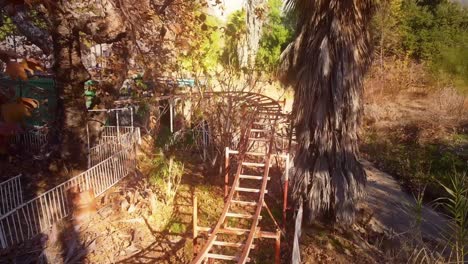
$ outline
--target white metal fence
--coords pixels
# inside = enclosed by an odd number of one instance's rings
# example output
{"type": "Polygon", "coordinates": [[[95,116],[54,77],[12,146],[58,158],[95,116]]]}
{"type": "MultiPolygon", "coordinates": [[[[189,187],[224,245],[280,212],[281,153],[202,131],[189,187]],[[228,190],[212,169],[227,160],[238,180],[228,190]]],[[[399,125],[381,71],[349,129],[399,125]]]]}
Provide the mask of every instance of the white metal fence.
{"type": "Polygon", "coordinates": [[[27,151],[36,153],[40,151],[43,146],[47,144],[48,141],[47,136],[47,131],[39,129],[32,129],[24,132],[15,136],[13,139],[13,143],[19,145],[23,146],[23,148],[27,151]]]}
{"type": "Polygon", "coordinates": [[[140,143],[141,139],[140,134],[140,128],[138,127],[120,127],[120,135],[118,135],[116,127],[105,127],[104,131],[98,145],[93,147],[89,149],[88,158],[88,167],[91,167],[106,159],[121,149],[121,144],[131,144],[130,141],[137,143],[140,143]]]}
{"type": "Polygon", "coordinates": [[[112,141],[118,137],[124,134],[135,131],[137,134],[136,133],[138,143],[140,143],[141,139],[140,132],[140,128],[138,127],[124,126],[118,126],[120,127],[114,126],[105,126],[99,139],[98,144],[98,145],[109,141],[112,141]]]}
{"type": "Polygon", "coordinates": [[[22,189],[21,184],[21,174],[18,175],[7,180],[1,183],[0,184],[0,217],[6,214],[14,209],[23,203],[22,189]]]}
{"type": "Polygon", "coordinates": [[[136,168],[136,162],[135,143],[137,139],[135,131],[122,136],[116,153],[82,173],[29,201],[19,206],[15,209],[0,217],[0,246],[4,249],[32,238],[41,233],[46,233],[53,224],[66,217],[70,214],[72,208],[67,197],[68,191],[71,187],[78,186],[84,190],[92,189],[97,197],[117,183],[123,178],[136,168]]]}

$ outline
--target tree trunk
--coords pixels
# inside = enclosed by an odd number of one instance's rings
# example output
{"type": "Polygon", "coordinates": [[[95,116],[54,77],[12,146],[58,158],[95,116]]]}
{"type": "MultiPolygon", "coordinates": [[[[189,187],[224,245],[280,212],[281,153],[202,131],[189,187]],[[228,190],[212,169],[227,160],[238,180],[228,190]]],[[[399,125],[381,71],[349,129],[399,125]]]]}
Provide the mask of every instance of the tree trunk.
{"type": "Polygon", "coordinates": [[[239,46],[237,47],[239,63],[240,68],[244,68],[253,69],[255,65],[256,56],[259,48],[259,44],[261,36],[261,32],[263,24],[263,18],[258,14],[259,10],[263,10],[264,0],[247,0],[246,3],[246,28],[247,32],[245,37],[242,38],[239,42],[239,46]]]}
{"type": "Polygon", "coordinates": [[[61,147],[61,157],[67,165],[84,167],[87,155],[86,141],[86,128],[87,112],[85,104],[84,91],[84,82],[89,79],[89,74],[82,63],[81,58],[79,31],[73,28],[62,14],[55,13],[53,17],[54,21],[54,29],[53,36],[55,64],[54,66],[58,85],[58,121],[60,129],[58,137],[61,147]]]}
{"type": "Polygon", "coordinates": [[[25,36],[26,38],[37,46],[47,55],[52,54],[51,45],[52,41],[49,32],[37,26],[32,20],[28,19],[26,6],[22,5],[10,5],[4,8],[8,13],[15,25],[19,32],[25,36]]]}
{"type": "Polygon", "coordinates": [[[366,174],[357,157],[358,151],[358,128],[362,105],[361,105],[363,78],[370,62],[371,53],[368,26],[372,11],[371,1],[356,0],[350,1],[299,1],[303,5],[298,5],[299,21],[298,36],[295,43],[288,48],[285,65],[289,66],[287,79],[295,86],[294,114],[298,148],[294,162],[296,171],[292,180],[293,186],[293,193],[297,199],[303,198],[310,220],[319,215],[326,216],[344,223],[353,221],[356,202],[363,194],[366,181],[366,174]]]}

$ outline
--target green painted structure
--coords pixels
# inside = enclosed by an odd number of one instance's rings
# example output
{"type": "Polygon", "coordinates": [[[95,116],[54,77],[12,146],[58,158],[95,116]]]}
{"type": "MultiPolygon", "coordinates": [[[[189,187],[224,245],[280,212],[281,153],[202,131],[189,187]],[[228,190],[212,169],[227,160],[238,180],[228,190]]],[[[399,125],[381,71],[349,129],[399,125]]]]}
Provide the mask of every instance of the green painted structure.
{"type": "Polygon", "coordinates": [[[12,84],[15,86],[15,98],[21,97],[25,97],[34,99],[38,100],[39,104],[39,108],[33,112],[31,117],[26,120],[26,124],[32,126],[42,126],[46,124],[51,121],[55,120],[56,116],[57,102],[57,94],[56,83],[53,78],[42,77],[38,78],[31,78],[31,79],[27,81],[14,81],[7,79],[0,79],[0,82],[4,81],[7,85],[12,84]]]}

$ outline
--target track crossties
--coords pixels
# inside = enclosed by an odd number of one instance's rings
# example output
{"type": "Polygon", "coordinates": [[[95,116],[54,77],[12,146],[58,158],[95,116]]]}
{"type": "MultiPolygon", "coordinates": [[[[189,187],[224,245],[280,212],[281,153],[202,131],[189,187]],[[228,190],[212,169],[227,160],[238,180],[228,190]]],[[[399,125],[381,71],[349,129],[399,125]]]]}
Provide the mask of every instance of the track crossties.
{"type": "Polygon", "coordinates": [[[215,226],[211,228],[197,226],[197,206],[195,197],[194,204],[194,238],[198,237],[199,232],[208,232],[208,239],[198,252],[197,256],[193,259],[192,264],[205,263],[231,262],[244,263],[250,261],[249,255],[251,250],[256,247],[255,240],[259,238],[268,238],[276,240],[275,263],[280,263],[280,242],[281,232],[279,228],[274,232],[268,232],[262,231],[259,225],[263,208],[267,208],[264,200],[270,178],[270,168],[272,164],[272,157],[276,156],[275,139],[275,131],[278,121],[282,117],[281,105],[276,101],[263,95],[252,93],[232,93],[228,96],[236,96],[238,101],[244,101],[250,109],[251,114],[246,116],[243,122],[239,150],[226,149],[226,168],[229,167],[229,154],[238,154],[235,165],[236,169],[232,183],[229,187],[229,173],[226,169],[225,184],[225,203],[222,213],[215,226]]]}

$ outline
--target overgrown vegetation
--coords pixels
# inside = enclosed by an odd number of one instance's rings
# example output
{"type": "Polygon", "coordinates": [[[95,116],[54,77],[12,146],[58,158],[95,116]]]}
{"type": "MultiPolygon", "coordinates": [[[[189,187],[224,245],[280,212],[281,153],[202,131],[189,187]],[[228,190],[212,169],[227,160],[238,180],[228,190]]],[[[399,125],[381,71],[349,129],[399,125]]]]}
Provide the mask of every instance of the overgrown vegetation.
{"type": "Polygon", "coordinates": [[[181,178],[184,171],[184,167],[182,163],[177,161],[172,157],[167,158],[162,154],[161,154],[152,159],[153,166],[152,170],[149,176],[150,183],[156,186],[160,191],[162,195],[163,201],[166,205],[172,205],[173,202],[181,181],[181,178]]]}
{"type": "Polygon", "coordinates": [[[439,199],[440,204],[447,212],[449,219],[449,229],[447,235],[448,244],[451,248],[451,252],[449,260],[456,261],[456,263],[464,263],[468,254],[468,181],[466,171],[462,173],[456,173],[451,176],[449,184],[439,183],[445,189],[447,196],[439,199]]]}
{"type": "Polygon", "coordinates": [[[418,142],[404,137],[408,136],[408,131],[402,133],[396,132],[390,133],[385,136],[381,133],[374,131],[368,131],[363,139],[362,151],[366,154],[368,159],[375,162],[379,167],[397,177],[411,190],[415,192],[427,185],[427,193],[429,197],[436,198],[444,194],[438,183],[450,184],[450,176],[454,173],[459,173],[468,170],[468,166],[465,161],[452,150],[436,142],[424,144],[418,142]]]}
{"type": "Polygon", "coordinates": [[[378,10],[373,20],[373,33],[377,56],[368,79],[366,90],[367,111],[365,119],[368,124],[363,132],[362,143],[362,151],[381,168],[397,177],[412,191],[416,193],[426,186],[426,198],[433,199],[446,195],[446,191],[438,183],[449,184],[451,175],[468,170],[466,147],[468,143],[464,129],[466,118],[466,90],[468,86],[466,79],[468,68],[466,64],[467,59],[468,13],[466,8],[455,2],[443,0],[439,1],[393,0],[379,2],[378,10]]]}
{"type": "Polygon", "coordinates": [[[381,66],[385,57],[393,56],[399,58],[410,58],[426,65],[426,68],[433,74],[433,81],[443,81],[457,86],[461,91],[465,91],[468,84],[468,56],[467,52],[468,48],[468,14],[467,9],[457,2],[445,0],[435,1],[401,0],[392,0],[390,1],[381,1],[376,15],[373,21],[374,42],[376,46],[381,66]]]}
{"type": "MultiPolygon", "coordinates": [[[[275,71],[279,63],[280,56],[288,43],[292,40],[293,30],[292,26],[290,22],[291,18],[289,14],[283,12],[282,7],[283,2],[280,0],[267,0],[267,14],[262,29],[262,34],[260,39],[259,48],[256,58],[255,67],[255,71],[263,72],[269,75],[275,71]]],[[[247,29],[245,22],[247,12],[243,9],[235,12],[229,16],[225,29],[226,40],[221,59],[221,62],[226,66],[230,66],[239,69],[239,40],[242,35],[246,34],[247,29]]]]}
{"type": "Polygon", "coordinates": [[[260,47],[257,54],[256,61],[256,66],[257,70],[270,74],[274,72],[279,64],[280,56],[287,44],[292,41],[293,30],[292,26],[289,22],[290,18],[290,14],[282,12],[282,6],[283,2],[280,0],[268,0],[268,4],[269,10],[266,21],[263,26],[263,32],[260,41],[260,47]]]}
{"type": "MultiPolygon", "coordinates": [[[[155,230],[163,230],[167,228],[173,216],[174,206],[174,200],[178,191],[184,171],[184,165],[180,162],[177,161],[172,157],[167,158],[161,153],[152,159],[151,158],[149,166],[150,170],[148,175],[149,183],[153,186],[156,191],[153,195],[150,196],[150,202],[152,215],[151,215],[150,219],[154,224],[155,230]]],[[[176,228],[170,226],[168,228],[176,228]]]]}

